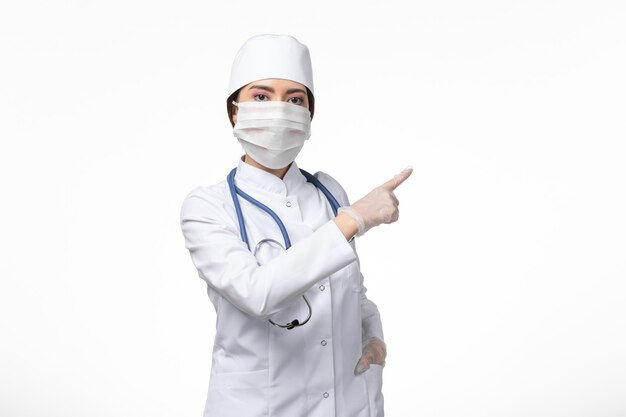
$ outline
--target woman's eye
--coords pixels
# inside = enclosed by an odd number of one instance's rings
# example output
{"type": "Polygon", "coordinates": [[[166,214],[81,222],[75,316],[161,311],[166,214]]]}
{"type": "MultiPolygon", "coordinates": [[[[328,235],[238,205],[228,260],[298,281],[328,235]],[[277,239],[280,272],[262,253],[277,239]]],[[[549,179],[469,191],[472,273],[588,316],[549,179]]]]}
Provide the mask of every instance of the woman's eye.
{"type": "Polygon", "coordinates": [[[265,101],[269,98],[264,94],[259,93],[254,95],[255,100],[260,101],[265,101]]]}
{"type": "Polygon", "coordinates": [[[288,100],[293,104],[299,105],[303,104],[303,99],[299,97],[292,97],[288,100]]]}

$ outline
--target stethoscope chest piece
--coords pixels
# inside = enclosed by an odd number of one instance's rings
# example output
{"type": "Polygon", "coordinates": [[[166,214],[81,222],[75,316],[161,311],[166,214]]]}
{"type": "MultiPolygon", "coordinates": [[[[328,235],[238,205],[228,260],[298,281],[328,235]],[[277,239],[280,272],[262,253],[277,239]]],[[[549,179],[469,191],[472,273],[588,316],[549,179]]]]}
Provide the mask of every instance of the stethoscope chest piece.
{"type": "Polygon", "coordinates": [[[261,258],[265,258],[264,253],[271,251],[271,248],[277,248],[283,251],[287,250],[281,243],[274,239],[264,238],[257,243],[253,251],[253,254],[257,260],[257,264],[260,266],[265,262],[261,262],[261,258]]]}
{"type": "MultiPolygon", "coordinates": [[[[312,310],[309,302],[303,294],[302,296],[308,308],[308,315],[306,319],[302,322],[297,319],[292,320],[292,321],[285,324],[281,324],[277,323],[271,319],[267,319],[270,323],[278,327],[283,328],[290,330],[296,327],[299,327],[307,323],[310,319],[312,315],[312,310]]],[[[268,238],[264,238],[257,243],[254,249],[253,254],[257,259],[257,263],[261,265],[259,253],[263,247],[268,246],[279,248],[284,251],[286,249],[281,243],[274,239],[268,238]]]]}

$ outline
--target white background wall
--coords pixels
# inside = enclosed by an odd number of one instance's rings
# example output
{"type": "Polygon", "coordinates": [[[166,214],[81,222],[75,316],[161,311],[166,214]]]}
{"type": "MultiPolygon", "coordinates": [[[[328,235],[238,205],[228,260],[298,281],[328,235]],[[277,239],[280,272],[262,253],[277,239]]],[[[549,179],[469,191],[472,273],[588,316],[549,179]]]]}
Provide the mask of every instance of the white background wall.
{"type": "Polygon", "coordinates": [[[381,309],[389,351],[384,390],[388,416],[547,416],[626,416],[626,28],[626,4],[621,1],[334,1],[330,2],[258,1],[65,1],[4,1],[0,6],[0,403],[2,417],[198,416],[202,414],[209,373],[215,314],[184,246],[178,218],[182,200],[193,187],[220,182],[241,155],[226,118],[225,95],[232,58],[243,41],[257,33],[291,33],[310,47],[314,65],[317,105],[312,137],[297,162],[304,168],[332,173],[356,199],[410,163],[415,174],[396,192],[402,203],[400,223],[374,229],[358,241],[368,293],[381,309]]]}

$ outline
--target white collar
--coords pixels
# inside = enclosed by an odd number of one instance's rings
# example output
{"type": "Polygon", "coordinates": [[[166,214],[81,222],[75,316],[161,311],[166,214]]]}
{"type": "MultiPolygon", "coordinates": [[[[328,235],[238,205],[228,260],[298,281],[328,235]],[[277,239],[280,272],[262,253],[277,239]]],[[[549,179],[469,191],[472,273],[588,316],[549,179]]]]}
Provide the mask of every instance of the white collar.
{"type": "Polygon", "coordinates": [[[300,171],[295,161],[291,163],[291,165],[282,179],[275,175],[253,166],[240,160],[235,177],[237,182],[241,181],[251,186],[265,191],[271,193],[286,196],[292,194],[303,184],[308,181],[300,171]]]}

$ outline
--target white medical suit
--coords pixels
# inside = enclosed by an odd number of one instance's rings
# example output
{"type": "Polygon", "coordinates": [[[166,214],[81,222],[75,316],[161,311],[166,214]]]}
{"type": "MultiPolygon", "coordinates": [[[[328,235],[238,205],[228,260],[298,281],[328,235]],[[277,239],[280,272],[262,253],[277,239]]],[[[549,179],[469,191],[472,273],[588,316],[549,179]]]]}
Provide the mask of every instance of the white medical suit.
{"type": "MultiPolygon", "coordinates": [[[[378,308],[366,296],[354,243],[347,241],[333,220],[335,216],[325,196],[303,176],[294,161],[283,179],[240,161],[235,179],[238,187],[273,210],[284,222],[293,246],[285,251],[275,245],[265,245],[257,259],[242,240],[231,195],[226,181],[210,186],[198,186],[187,195],[181,209],[181,225],[187,247],[200,277],[208,284],[208,296],[216,308],[217,320],[205,417],[383,417],[382,366],[373,365],[361,375],[354,375],[355,367],[362,353],[362,342],[371,337],[384,338],[378,308]],[[309,312],[301,294],[306,294],[312,309],[311,320],[303,326],[288,330],[269,324],[268,317],[279,323],[305,319],[309,312]]],[[[262,239],[274,239],[282,244],[283,238],[275,221],[266,213],[244,200],[240,200],[251,249],[262,239]]],[[[343,206],[349,205],[345,191],[331,176],[318,172],[316,176],[343,206]]]]}

